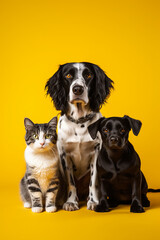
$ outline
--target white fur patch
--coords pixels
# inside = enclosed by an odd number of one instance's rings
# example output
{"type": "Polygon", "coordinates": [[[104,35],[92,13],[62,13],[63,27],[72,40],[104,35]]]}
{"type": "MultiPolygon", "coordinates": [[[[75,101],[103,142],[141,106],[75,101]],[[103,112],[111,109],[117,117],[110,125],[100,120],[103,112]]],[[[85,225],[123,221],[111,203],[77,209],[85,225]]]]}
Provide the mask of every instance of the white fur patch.
{"type": "Polygon", "coordinates": [[[56,212],[57,210],[56,206],[52,206],[50,207],[46,207],[45,211],[46,209],[46,212],[53,213],[51,212],[56,212]]]}
{"type": "Polygon", "coordinates": [[[39,213],[43,211],[43,208],[41,207],[33,207],[32,210],[32,212],[39,213]]]}
{"type": "Polygon", "coordinates": [[[97,134],[98,138],[94,140],[91,137],[88,131],[88,126],[99,119],[102,116],[101,113],[97,113],[94,119],[83,124],[77,124],[68,120],[66,116],[64,115],[60,117],[58,125],[58,137],[57,146],[61,155],[62,151],[62,146],[68,157],[69,158],[71,157],[74,164],[77,169],[74,174],[75,175],[77,179],[79,179],[85,175],[87,173],[89,164],[92,162],[95,155],[95,150],[94,148],[95,144],[100,143],[100,148],[102,143],[101,136],[99,132],[97,134]],[[84,125],[84,127],[80,126],[84,125]]]}
{"type": "Polygon", "coordinates": [[[27,202],[25,202],[24,205],[25,208],[31,208],[31,203],[27,202]]]}
{"type": "Polygon", "coordinates": [[[82,101],[85,105],[88,104],[89,100],[88,95],[88,88],[85,83],[85,81],[82,74],[85,68],[84,64],[80,63],[77,63],[73,64],[73,68],[74,66],[78,71],[77,79],[75,79],[72,83],[70,87],[69,94],[69,102],[76,102],[80,101],[80,102],[82,101]],[[75,85],[79,85],[83,87],[84,89],[83,93],[81,94],[83,95],[77,96],[73,93],[73,88],[75,85]],[[75,100],[78,98],[80,100],[75,100]]]}
{"type": "Polygon", "coordinates": [[[26,147],[25,152],[25,159],[27,164],[31,167],[35,167],[39,168],[39,172],[42,169],[47,168],[52,166],[56,163],[58,162],[58,154],[57,150],[54,149],[49,151],[42,152],[38,152],[38,153],[33,150],[30,146],[30,145],[26,147]]]}

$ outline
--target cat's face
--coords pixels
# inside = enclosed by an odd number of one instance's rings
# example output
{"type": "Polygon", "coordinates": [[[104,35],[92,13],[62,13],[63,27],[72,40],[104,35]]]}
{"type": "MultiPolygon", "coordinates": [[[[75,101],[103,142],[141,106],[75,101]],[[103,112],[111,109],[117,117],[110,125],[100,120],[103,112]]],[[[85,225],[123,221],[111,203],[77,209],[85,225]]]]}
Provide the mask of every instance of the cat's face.
{"type": "Polygon", "coordinates": [[[53,117],[49,123],[41,124],[34,124],[30,119],[26,118],[24,119],[24,123],[26,131],[25,140],[27,145],[31,147],[34,151],[38,152],[42,152],[47,151],[53,148],[53,147],[56,143],[57,137],[56,131],[57,121],[57,117],[53,117]]]}

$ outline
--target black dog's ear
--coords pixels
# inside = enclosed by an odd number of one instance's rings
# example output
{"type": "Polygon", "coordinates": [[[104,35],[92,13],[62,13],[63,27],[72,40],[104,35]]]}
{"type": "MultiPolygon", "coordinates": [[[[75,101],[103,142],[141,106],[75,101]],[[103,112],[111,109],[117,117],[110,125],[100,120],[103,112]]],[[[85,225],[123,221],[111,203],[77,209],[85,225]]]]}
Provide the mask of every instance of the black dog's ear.
{"type": "Polygon", "coordinates": [[[123,118],[128,120],[130,128],[131,128],[135,136],[136,134],[136,137],[139,133],[142,125],[141,121],[134,119],[126,115],[125,114],[123,118]]]}
{"type": "Polygon", "coordinates": [[[111,90],[111,89],[115,88],[113,86],[113,82],[105,73],[100,67],[94,64],[93,65],[93,69],[95,77],[94,78],[96,79],[93,79],[91,88],[90,89],[89,96],[90,102],[90,106],[92,110],[98,112],[102,105],[102,104],[106,102],[107,97],[109,97],[111,90]]]}
{"type": "Polygon", "coordinates": [[[97,135],[97,133],[100,129],[100,126],[101,122],[106,118],[102,117],[104,118],[101,118],[92,124],[88,127],[89,134],[91,135],[92,139],[95,139],[97,135]]]}
{"type": "Polygon", "coordinates": [[[45,86],[45,90],[47,90],[47,95],[51,95],[50,96],[52,99],[56,109],[59,110],[63,111],[61,112],[66,112],[67,104],[67,96],[68,92],[67,91],[67,87],[64,86],[63,78],[62,75],[62,71],[63,65],[60,65],[59,69],[58,70],[47,82],[45,86]]]}

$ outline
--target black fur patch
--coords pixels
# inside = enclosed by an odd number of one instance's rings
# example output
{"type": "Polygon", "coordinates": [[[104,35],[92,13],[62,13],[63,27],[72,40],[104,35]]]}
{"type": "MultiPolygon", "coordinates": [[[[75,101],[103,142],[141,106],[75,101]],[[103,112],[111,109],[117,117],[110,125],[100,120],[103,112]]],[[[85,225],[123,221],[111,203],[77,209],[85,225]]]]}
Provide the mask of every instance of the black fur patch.
{"type": "Polygon", "coordinates": [[[68,198],[71,197],[72,193],[71,190],[68,195],[68,198]]]}
{"type": "Polygon", "coordinates": [[[99,143],[93,148],[96,150],[100,150],[100,143],[99,143]]]}
{"type": "Polygon", "coordinates": [[[71,174],[70,175],[71,186],[72,185],[76,186],[75,185],[74,180],[71,174]]]}
{"type": "Polygon", "coordinates": [[[60,156],[62,166],[64,171],[66,170],[66,164],[64,158],[64,157],[67,155],[63,152],[60,156]]]}
{"type": "Polygon", "coordinates": [[[46,191],[48,192],[53,192],[59,188],[57,187],[53,187],[55,188],[51,188],[46,191]]]}
{"type": "Polygon", "coordinates": [[[59,123],[59,128],[61,129],[62,118],[59,123]]]}
{"type": "Polygon", "coordinates": [[[89,184],[90,188],[92,185],[92,181],[90,181],[90,186],[89,184]]]}
{"type": "Polygon", "coordinates": [[[32,179],[28,179],[27,182],[28,185],[33,184],[35,184],[39,186],[39,184],[37,180],[33,178],[32,179]]]}
{"type": "Polygon", "coordinates": [[[54,180],[50,182],[49,186],[54,185],[58,185],[59,183],[59,181],[54,181],[54,180]]]}
{"type": "Polygon", "coordinates": [[[32,192],[40,192],[42,191],[38,188],[30,186],[30,187],[27,188],[32,192]]]}

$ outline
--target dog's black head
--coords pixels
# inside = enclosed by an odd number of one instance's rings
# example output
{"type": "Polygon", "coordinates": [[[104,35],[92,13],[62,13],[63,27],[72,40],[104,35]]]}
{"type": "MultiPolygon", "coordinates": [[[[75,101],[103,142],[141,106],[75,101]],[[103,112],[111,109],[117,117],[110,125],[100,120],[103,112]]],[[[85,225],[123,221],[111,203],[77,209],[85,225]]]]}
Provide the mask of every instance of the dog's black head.
{"type": "Polygon", "coordinates": [[[125,115],[123,118],[117,117],[106,118],[102,118],[97,121],[88,127],[88,130],[92,138],[95,139],[98,131],[101,133],[103,143],[105,147],[112,149],[123,149],[128,140],[128,135],[130,130],[132,129],[133,133],[137,136],[138,135],[141,128],[142,123],[138,120],[131,118],[130,117],[125,115]]]}
{"type": "Polygon", "coordinates": [[[87,103],[92,111],[98,112],[101,106],[106,100],[110,93],[110,91],[113,87],[113,81],[109,78],[107,76],[101,68],[94,64],[85,62],[79,63],[68,63],[60,66],[57,72],[50,78],[46,84],[45,88],[47,89],[47,92],[51,97],[57,110],[61,110],[64,113],[66,113],[68,108],[68,103],[83,103],[87,106],[87,103]]]}

